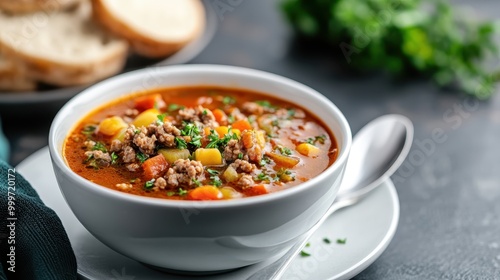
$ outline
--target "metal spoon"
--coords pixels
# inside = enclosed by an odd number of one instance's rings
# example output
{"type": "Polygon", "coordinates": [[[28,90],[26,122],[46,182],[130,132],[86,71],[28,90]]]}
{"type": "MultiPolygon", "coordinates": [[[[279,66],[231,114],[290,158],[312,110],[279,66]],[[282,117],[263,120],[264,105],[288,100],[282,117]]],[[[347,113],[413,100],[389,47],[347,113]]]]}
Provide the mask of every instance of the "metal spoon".
{"type": "Polygon", "coordinates": [[[408,154],[413,140],[413,125],[409,119],[400,115],[385,115],[370,122],[359,131],[354,138],[344,176],[339,192],[333,203],[324,215],[310,230],[306,232],[294,246],[277,261],[252,275],[248,280],[279,280],[292,261],[300,252],[313,234],[329,216],[338,210],[358,202],[392,175],[400,166],[408,154]]]}

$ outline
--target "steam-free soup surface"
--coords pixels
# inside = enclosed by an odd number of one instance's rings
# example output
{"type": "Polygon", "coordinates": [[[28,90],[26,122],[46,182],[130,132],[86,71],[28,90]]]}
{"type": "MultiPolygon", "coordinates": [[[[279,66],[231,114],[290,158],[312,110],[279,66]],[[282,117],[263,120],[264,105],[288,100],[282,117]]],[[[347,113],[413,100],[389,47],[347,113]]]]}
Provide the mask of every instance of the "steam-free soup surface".
{"type": "Polygon", "coordinates": [[[260,93],[237,89],[206,87],[182,87],[176,88],[158,89],[129,96],[106,105],[93,112],[78,123],[66,140],[64,150],[65,159],[72,170],[84,178],[108,188],[142,196],[170,199],[195,200],[209,200],[232,199],[265,194],[289,188],[315,177],[335,161],[337,154],[337,146],[333,136],[318,119],[298,105],[260,93]]]}

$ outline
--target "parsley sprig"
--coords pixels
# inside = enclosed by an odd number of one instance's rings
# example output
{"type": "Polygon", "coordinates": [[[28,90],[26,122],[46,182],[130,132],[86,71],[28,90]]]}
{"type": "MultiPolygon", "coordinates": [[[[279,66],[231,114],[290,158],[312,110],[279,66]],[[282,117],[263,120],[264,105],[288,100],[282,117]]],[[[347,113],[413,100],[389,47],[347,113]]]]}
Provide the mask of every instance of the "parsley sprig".
{"type": "Polygon", "coordinates": [[[229,133],[225,134],[223,138],[218,138],[220,137],[216,134],[214,130],[211,130],[211,134],[208,136],[209,142],[206,147],[209,148],[214,148],[223,149],[228,143],[231,139],[237,140],[239,139],[237,135],[236,134],[232,132],[231,127],[229,127],[229,133]]]}
{"type": "MultiPolygon", "coordinates": [[[[201,146],[201,142],[202,136],[200,135],[200,131],[198,127],[194,123],[190,123],[184,122],[184,126],[182,130],[181,131],[181,136],[189,136],[191,140],[190,139],[189,145],[191,145],[196,148],[202,147],[201,146]]],[[[184,139],[177,137],[176,137],[176,141],[177,147],[181,149],[179,146],[185,148],[187,147],[187,143],[184,139]],[[182,139],[183,140],[177,140],[178,139],[182,139]],[[184,140],[184,142],[181,141],[184,140]]]]}
{"type": "Polygon", "coordinates": [[[488,98],[494,91],[495,83],[500,81],[500,69],[488,70],[488,62],[499,57],[500,51],[495,37],[499,27],[498,23],[491,21],[480,22],[471,20],[470,12],[466,15],[457,13],[449,1],[437,0],[282,0],[282,8],[289,21],[301,36],[331,45],[331,52],[343,57],[347,67],[363,71],[371,69],[384,70],[398,76],[405,75],[411,77],[416,73],[429,77],[442,87],[456,86],[463,91],[479,98],[488,98]]]}

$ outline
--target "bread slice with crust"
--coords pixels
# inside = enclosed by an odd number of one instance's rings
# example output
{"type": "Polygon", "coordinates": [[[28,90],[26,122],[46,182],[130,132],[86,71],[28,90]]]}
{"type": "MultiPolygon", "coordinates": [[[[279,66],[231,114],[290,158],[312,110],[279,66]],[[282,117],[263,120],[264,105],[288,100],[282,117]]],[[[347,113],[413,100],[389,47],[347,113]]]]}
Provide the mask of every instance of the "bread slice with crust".
{"type": "Polygon", "coordinates": [[[120,72],[126,60],[128,52],[128,45],[126,41],[118,39],[98,27],[91,19],[91,8],[89,2],[85,2],[75,9],[50,13],[41,12],[30,14],[15,16],[0,12],[0,49],[25,70],[28,77],[37,80],[54,85],[63,86],[79,85],[92,83],[120,72]]]}
{"type": "Polygon", "coordinates": [[[147,57],[158,58],[167,56],[175,52],[197,37],[204,30],[205,22],[205,14],[203,4],[198,0],[130,0],[126,1],[120,0],[92,0],[94,13],[94,18],[115,34],[128,40],[135,51],[139,54],[147,57]]]}
{"type": "Polygon", "coordinates": [[[18,14],[34,12],[38,11],[53,12],[67,7],[80,1],[81,0],[0,0],[0,10],[2,10],[14,14],[18,14]]]}
{"type": "Polygon", "coordinates": [[[4,56],[0,52],[0,91],[31,91],[36,89],[37,83],[33,80],[26,77],[22,70],[4,56]]]}

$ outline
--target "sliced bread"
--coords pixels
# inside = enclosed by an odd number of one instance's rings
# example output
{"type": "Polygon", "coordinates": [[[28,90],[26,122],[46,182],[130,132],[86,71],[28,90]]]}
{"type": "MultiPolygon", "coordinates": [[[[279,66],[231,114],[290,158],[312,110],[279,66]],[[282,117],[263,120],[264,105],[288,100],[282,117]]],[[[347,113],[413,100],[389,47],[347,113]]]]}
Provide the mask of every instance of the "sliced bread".
{"type": "Polygon", "coordinates": [[[40,12],[28,15],[14,16],[0,12],[0,48],[26,70],[27,76],[33,79],[60,86],[66,86],[86,84],[94,82],[117,73],[123,68],[128,52],[128,44],[123,40],[116,38],[102,30],[91,21],[91,8],[89,2],[85,2],[75,9],[51,13],[40,12]]]}
{"type": "Polygon", "coordinates": [[[0,10],[2,10],[13,14],[17,14],[34,12],[38,11],[53,12],[69,6],[76,3],[81,0],[0,0],[0,10]]]}
{"type": "Polygon", "coordinates": [[[13,63],[0,53],[0,91],[30,91],[35,90],[37,85],[35,81],[26,77],[22,70],[13,63]]]}
{"type": "Polygon", "coordinates": [[[94,13],[94,18],[111,31],[117,35],[128,40],[135,51],[139,54],[147,57],[158,58],[167,56],[175,52],[197,37],[203,31],[205,24],[205,14],[203,4],[198,0],[130,0],[126,1],[120,0],[92,0],[94,13]]]}

